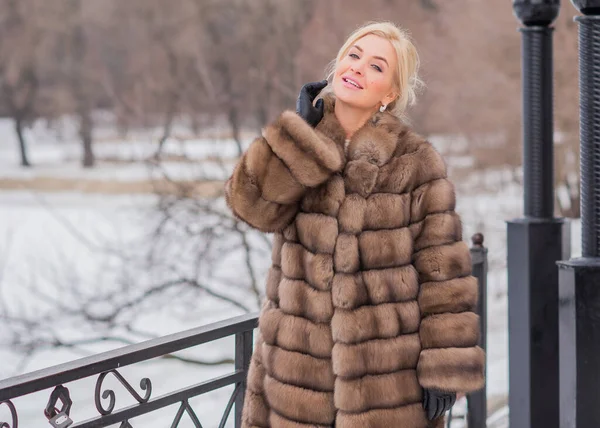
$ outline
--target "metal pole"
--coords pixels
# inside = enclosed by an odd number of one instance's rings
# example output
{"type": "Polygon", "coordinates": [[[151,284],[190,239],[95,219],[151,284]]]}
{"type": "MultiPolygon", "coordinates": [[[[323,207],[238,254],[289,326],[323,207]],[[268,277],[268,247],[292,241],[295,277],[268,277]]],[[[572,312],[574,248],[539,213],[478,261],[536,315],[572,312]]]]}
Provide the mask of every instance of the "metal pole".
{"type": "Polygon", "coordinates": [[[558,428],[559,411],[558,308],[558,274],[556,262],[570,253],[567,225],[563,219],[554,218],[553,146],[553,70],[552,45],[553,29],[551,25],[558,15],[561,0],[514,0],[513,5],[515,14],[524,26],[520,29],[522,37],[523,131],[524,218],[508,222],[507,231],[508,294],[509,298],[509,387],[510,428],[558,428]]]}
{"type": "Polygon", "coordinates": [[[552,218],[554,213],[553,140],[553,87],[552,83],[553,71],[553,28],[548,26],[534,26],[521,28],[522,37],[523,111],[523,134],[524,148],[523,152],[524,196],[524,213],[526,217],[543,218],[552,218]]]}
{"type": "Polygon", "coordinates": [[[243,370],[245,374],[245,379],[241,384],[235,400],[235,428],[241,428],[242,424],[242,414],[247,383],[248,370],[250,365],[251,358],[253,350],[253,331],[251,330],[240,333],[237,333],[235,337],[235,371],[243,370]]]}
{"type": "Polygon", "coordinates": [[[578,17],[576,20],[579,24],[580,89],[581,147],[580,153],[581,187],[582,253],[583,257],[589,257],[596,258],[600,257],[600,109],[598,105],[600,98],[600,68],[597,63],[600,59],[600,16],[596,15],[578,17]]]}
{"type": "Polygon", "coordinates": [[[585,428],[600,425],[600,409],[597,398],[597,390],[600,377],[600,188],[600,100],[600,0],[573,0],[575,7],[585,15],[575,18],[579,25],[579,37],[580,135],[580,168],[582,239],[582,257],[559,263],[560,287],[560,379],[561,386],[560,405],[560,428],[585,428]]]}
{"type": "MultiPolygon", "coordinates": [[[[480,233],[476,233],[472,238],[471,254],[473,275],[477,278],[479,295],[477,312],[480,317],[480,324],[481,338],[480,345],[485,351],[487,348],[487,274],[488,270],[487,259],[487,254],[488,250],[483,246],[484,236],[480,233]]],[[[485,387],[479,391],[468,395],[468,410],[467,419],[469,428],[485,428],[487,419],[487,395],[485,387]]]]}

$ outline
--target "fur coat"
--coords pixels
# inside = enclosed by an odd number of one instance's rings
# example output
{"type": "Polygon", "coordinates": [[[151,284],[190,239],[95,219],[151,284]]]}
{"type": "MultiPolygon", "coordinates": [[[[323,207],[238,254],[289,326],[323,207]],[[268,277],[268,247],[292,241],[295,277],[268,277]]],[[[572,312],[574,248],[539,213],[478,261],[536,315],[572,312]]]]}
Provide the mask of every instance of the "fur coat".
{"type": "Polygon", "coordinates": [[[462,240],[461,222],[455,211],[454,186],[447,180],[445,163],[435,148],[388,112],[377,113],[345,144],[345,134],[333,112],[335,98],[326,97],[324,118],[314,130],[292,111],[286,111],[254,141],[236,166],[225,187],[227,204],[236,216],[261,231],[274,233],[272,264],[266,280],[266,301],[259,316],[259,332],[249,370],[243,415],[243,428],[329,428],[413,428],[442,427],[443,420],[427,421],[422,405],[422,388],[468,392],[484,387],[484,353],[479,346],[479,317],[473,312],[477,301],[477,281],[472,275],[469,248],[462,240]]]}

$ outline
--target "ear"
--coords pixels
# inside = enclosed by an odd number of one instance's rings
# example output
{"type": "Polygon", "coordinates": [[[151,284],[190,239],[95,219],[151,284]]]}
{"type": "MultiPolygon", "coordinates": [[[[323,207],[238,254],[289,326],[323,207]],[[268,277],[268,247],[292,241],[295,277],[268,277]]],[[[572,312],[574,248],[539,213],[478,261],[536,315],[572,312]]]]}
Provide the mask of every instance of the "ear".
{"type": "Polygon", "coordinates": [[[398,95],[395,90],[387,95],[386,95],[381,102],[382,105],[388,105],[394,101],[398,98],[398,95]]]}

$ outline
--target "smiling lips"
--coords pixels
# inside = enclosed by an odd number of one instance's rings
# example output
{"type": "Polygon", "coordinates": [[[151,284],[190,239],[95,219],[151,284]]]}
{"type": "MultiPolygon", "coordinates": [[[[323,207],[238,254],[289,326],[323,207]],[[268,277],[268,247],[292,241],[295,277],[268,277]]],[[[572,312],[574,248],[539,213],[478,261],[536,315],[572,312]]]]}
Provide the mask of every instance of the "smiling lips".
{"type": "Polygon", "coordinates": [[[348,77],[342,77],[342,79],[345,84],[345,86],[358,89],[363,89],[363,88],[359,83],[352,79],[348,77]]]}

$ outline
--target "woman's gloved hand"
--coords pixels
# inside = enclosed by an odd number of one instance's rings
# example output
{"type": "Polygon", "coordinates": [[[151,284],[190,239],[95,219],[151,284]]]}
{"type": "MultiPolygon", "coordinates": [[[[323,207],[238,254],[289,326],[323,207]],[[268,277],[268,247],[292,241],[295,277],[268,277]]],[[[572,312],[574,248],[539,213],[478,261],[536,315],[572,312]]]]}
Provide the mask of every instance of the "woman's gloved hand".
{"type": "Polygon", "coordinates": [[[321,99],[317,101],[316,106],[311,105],[314,100],[322,89],[327,85],[327,80],[322,80],[324,81],[307,83],[302,87],[297,100],[296,107],[296,112],[309,124],[314,128],[321,120],[323,116],[323,100],[321,99]]]}
{"type": "Polygon", "coordinates": [[[445,414],[454,404],[456,400],[456,394],[452,392],[446,392],[428,389],[424,389],[423,394],[423,406],[425,410],[427,418],[430,420],[436,419],[445,414]]]}

